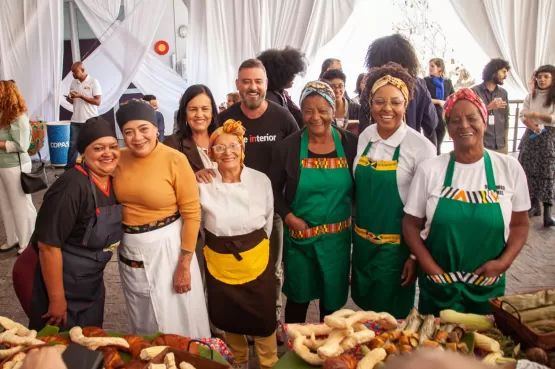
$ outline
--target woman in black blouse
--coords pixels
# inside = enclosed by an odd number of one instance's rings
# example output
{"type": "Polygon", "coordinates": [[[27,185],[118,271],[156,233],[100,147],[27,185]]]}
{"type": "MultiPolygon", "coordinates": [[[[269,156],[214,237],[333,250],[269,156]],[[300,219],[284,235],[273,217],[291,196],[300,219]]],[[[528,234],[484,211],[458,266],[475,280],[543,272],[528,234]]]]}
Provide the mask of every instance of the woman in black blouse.
{"type": "Polygon", "coordinates": [[[211,134],[217,127],[217,117],[218,111],[216,103],[210,90],[207,86],[199,84],[190,86],[185,92],[180,102],[180,106],[177,115],[177,120],[178,128],[176,133],[168,137],[164,140],[164,144],[181,152],[186,156],[194,172],[207,168],[212,168],[212,163],[208,155],[209,138],[211,134]]]}
{"type": "Polygon", "coordinates": [[[335,94],[327,83],[320,81],[308,82],[301,95],[301,109],[306,128],[288,137],[277,146],[270,173],[274,193],[275,211],[284,219],[284,265],[285,279],[283,291],[287,298],[285,313],[285,323],[301,323],[305,321],[309,302],[320,299],[320,319],[339,309],[347,302],[349,280],[351,239],[351,218],[353,189],[352,166],[357,146],[357,136],[333,125],[335,109],[335,94]]]}
{"type": "Polygon", "coordinates": [[[424,78],[429,92],[432,98],[432,102],[437,111],[438,119],[438,124],[436,128],[437,144],[436,143],[437,150],[437,154],[441,155],[441,145],[446,133],[446,128],[443,116],[443,106],[447,97],[454,93],[454,88],[451,80],[444,78],[445,70],[445,66],[444,61],[440,58],[435,58],[430,60],[429,67],[430,76],[424,78]]]}

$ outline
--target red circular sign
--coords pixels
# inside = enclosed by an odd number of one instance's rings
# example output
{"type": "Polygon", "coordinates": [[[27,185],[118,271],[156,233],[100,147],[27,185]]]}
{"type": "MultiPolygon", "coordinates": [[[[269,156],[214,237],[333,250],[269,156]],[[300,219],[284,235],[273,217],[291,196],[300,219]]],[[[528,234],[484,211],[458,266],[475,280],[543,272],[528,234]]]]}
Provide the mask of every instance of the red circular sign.
{"type": "Polygon", "coordinates": [[[165,41],[159,41],[155,43],[154,47],[154,51],[159,55],[164,55],[168,53],[169,49],[169,44],[165,41]]]}

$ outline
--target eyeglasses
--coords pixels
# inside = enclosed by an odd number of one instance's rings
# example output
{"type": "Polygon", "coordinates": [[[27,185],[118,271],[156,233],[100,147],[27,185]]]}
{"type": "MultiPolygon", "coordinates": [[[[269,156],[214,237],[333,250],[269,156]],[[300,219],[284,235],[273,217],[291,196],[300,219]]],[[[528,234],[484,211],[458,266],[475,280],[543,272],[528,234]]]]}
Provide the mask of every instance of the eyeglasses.
{"type": "Polygon", "coordinates": [[[383,99],[372,99],[371,101],[372,105],[378,108],[384,108],[387,103],[389,103],[393,109],[399,109],[403,107],[405,103],[405,100],[400,100],[402,99],[396,100],[390,100],[390,101],[383,99]]]}
{"type": "Polygon", "coordinates": [[[240,143],[232,143],[232,144],[228,146],[222,145],[216,145],[212,146],[212,151],[215,153],[220,154],[224,153],[227,149],[232,152],[237,152],[241,150],[242,146],[240,143]]]}
{"type": "Polygon", "coordinates": [[[332,84],[329,86],[331,86],[333,90],[342,90],[346,87],[345,86],[344,84],[332,84]]]}

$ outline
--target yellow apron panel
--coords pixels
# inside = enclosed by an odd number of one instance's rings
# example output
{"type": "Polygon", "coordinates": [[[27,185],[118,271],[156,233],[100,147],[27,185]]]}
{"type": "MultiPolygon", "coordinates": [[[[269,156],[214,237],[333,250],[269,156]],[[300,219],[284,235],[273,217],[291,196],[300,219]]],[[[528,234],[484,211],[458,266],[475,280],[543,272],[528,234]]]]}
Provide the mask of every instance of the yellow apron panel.
{"type": "Polygon", "coordinates": [[[238,254],[243,258],[240,262],[233,254],[223,254],[215,252],[207,245],[203,249],[208,271],[214,278],[223,283],[231,285],[241,285],[252,281],[258,278],[266,269],[268,265],[270,256],[269,249],[269,239],[264,239],[255,247],[247,251],[238,254]]]}

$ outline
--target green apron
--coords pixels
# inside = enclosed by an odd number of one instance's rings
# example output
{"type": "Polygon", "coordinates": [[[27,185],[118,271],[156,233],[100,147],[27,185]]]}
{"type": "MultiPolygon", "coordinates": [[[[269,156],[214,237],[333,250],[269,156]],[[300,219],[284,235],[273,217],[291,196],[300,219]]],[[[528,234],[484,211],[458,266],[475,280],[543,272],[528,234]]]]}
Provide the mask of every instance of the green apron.
{"type": "Polygon", "coordinates": [[[300,177],[294,200],[290,207],[293,214],[307,223],[311,237],[300,238],[284,224],[284,282],[283,291],[289,300],[298,303],[305,303],[319,298],[325,309],[332,312],[339,309],[347,303],[349,282],[351,239],[351,231],[350,222],[352,210],[352,179],[341,141],[336,129],[331,127],[333,137],[338,158],[308,158],[308,133],[304,132],[301,139],[300,162],[300,177]]]}
{"type": "Polygon", "coordinates": [[[419,275],[420,294],[419,311],[423,314],[433,314],[437,316],[441,310],[450,309],[465,313],[490,314],[491,310],[487,299],[504,295],[505,275],[489,278],[473,274],[474,271],[487,262],[498,258],[504,250],[505,244],[504,232],[505,228],[501,208],[499,203],[491,160],[488,152],[484,150],[484,160],[488,191],[468,191],[451,187],[455,164],[454,153],[451,154],[440,198],[431,223],[430,232],[425,243],[434,260],[446,273],[439,275],[425,275],[419,267],[419,275]]]}
{"type": "Polygon", "coordinates": [[[405,318],[414,305],[415,291],[415,283],[401,288],[403,268],[410,255],[409,249],[402,237],[403,204],[399,194],[397,183],[397,166],[401,146],[397,146],[391,161],[373,161],[366,156],[371,147],[371,141],[362,154],[355,171],[357,204],[355,232],[353,246],[353,267],[351,293],[353,300],[361,309],[382,312],[387,312],[398,318],[405,318]]]}

